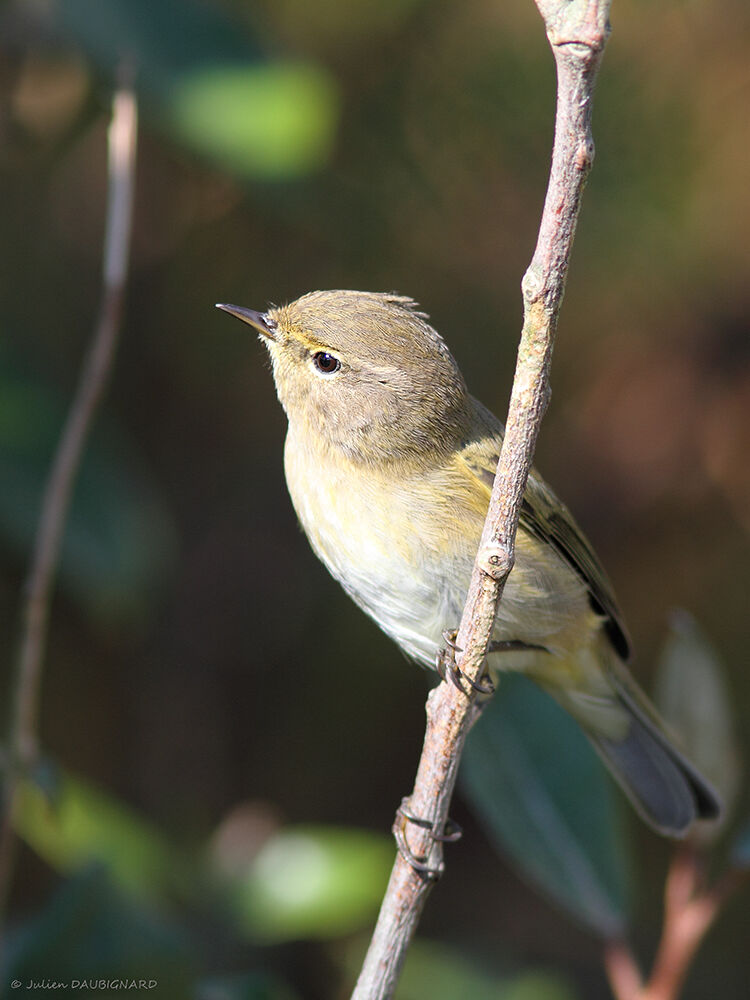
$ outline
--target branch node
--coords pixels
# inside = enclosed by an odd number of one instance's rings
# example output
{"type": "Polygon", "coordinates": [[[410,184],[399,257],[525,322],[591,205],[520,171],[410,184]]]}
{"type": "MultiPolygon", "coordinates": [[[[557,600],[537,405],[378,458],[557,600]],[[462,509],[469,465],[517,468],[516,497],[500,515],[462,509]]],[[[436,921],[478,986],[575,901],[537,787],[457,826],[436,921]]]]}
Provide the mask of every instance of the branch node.
{"type": "Polygon", "coordinates": [[[566,48],[567,52],[587,64],[597,61],[604,48],[611,32],[611,28],[608,17],[611,0],[590,3],[586,0],[579,2],[567,0],[565,6],[553,0],[536,0],[546,26],[548,39],[553,49],[566,48]]]}
{"type": "Polygon", "coordinates": [[[541,298],[544,292],[544,281],[543,277],[533,262],[526,271],[522,279],[521,286],[522,294],[525,301],[529,304],[533,304],[541,298]]]}
{"type": "Polygon", "coordinates": [[[595,153],[595,148],[592,138],[587,138],[587,140],[581,143],[578,147],[576,151],[574,163],[575,168],[581,172],[587,173],[591,168],[593,164],[595,153]]]}
{"type": "Polygon", "coordinates": [[[496,581],[505,579],[512,568],[514,560],[512,555],[500,545],[491,543],[482,547],[478,553],[477,562],[482,571],[496,581]]]}
{"type": "Polygon", "coordinates": [[[564,49],[568,55],[573,57],[582,62],[586,65],[593,61],[598,55],[602,48],[600,36],[594,35],[587,39],[575,38],[577,39],[563,38],[552,41],[552,45],[558,49],[564,49]]]}

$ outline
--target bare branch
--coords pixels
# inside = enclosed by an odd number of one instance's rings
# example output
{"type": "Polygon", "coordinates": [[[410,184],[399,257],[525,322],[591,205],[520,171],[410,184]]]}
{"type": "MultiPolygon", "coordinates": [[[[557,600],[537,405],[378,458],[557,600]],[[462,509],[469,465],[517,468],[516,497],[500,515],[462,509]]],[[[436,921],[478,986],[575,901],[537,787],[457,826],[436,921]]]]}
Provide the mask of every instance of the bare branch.
{"type": "Polygon", "coordinates": [[[128,267],[136,153],[137,109],[134,93],[125,85],[114,96],[111,121],[108,132],[108,197],[104,243],[102,296],[95,330],[47,481],[21,613],[20,645],[16,664],[7,755],[2,824],[0,828],[0,916],[4,911],[12,875],[14,844],[12,816],[17,796],[18,774],[32,765],[38,754],[38,712],[43,660],[47,637],[50,601],[72,492],[93,417],[107,383],[117,344],[128,267]]]}
{"type": "Polygon", "coordinates": [[[745,874],[732,869],[713,888],[702,888],[703,860],[692,845],[688,843],[678,849],[672,859],[665,886],[663,931],[648,984],[636,996],[635,1000],[677,1000],[687,973],[700,945],[726,902],[741,885],[745,874]]]}
{"type": "MultiPolygon", "coordinates": [[[[540,425],[549,398],[549,366],[583,188],[593,160],[591,109],[595,79],[609,31],[608,17],[611,0],[536,0],[556,60],[558,88],[554,147],[549,183],[535,253],[523,280],[524,320],[504,439],[487,516],[457,639],[460,672],[475,681],[480,677],[504,584],[513,566],[517,523],[540,425]]],[[[426,735],[410,806],[411,813],[430,821],[435,832],[444,830],[464,742],[479,713],[475,695],[467,698],[448,684],[441,684],[428,698],[426,735]]],[[[398,855],[371,943],[352,1000],[379,1000],[390,997],[433,880],[415,869],[398,855]]],[[[442,868],[442,845],[424,829],[409,823],[409,850],[436,871],[442,868]]]]}
{"type": "Polygon", "coordinates": [[[748,872],[731,868],[715,885],[706,888],[703,884],[705,859],[689,841],[677,849],[672,859],[665,884],[663,925],[661,937],[650,976],[645,984],[629,945],[624,941],[611,942],[605,948],[604,965],[615,1000],[677,1000],[689,968],[701,943],[726,903],[746,880],[748,872]]]}
{"type": "Polygon", "coordinates": [[[627,941],[621,940],[616,940],[607,943],[604,952],[604,966],[613,995],[618,1000],[639,1000],[643,986],[643,979],[635,957],[627,941]]]}

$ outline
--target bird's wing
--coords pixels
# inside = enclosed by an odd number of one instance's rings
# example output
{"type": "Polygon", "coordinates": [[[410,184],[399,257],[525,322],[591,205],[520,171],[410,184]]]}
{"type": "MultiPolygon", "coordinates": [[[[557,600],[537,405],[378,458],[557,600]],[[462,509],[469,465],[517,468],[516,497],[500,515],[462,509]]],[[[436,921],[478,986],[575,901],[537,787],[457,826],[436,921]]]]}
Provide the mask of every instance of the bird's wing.
{"type": "MultiPolygon", "coordinates": [[[[605,617],[605,628],[616,651],[626,661],[630,655],[630,642],[614,595],[612,586],[593,549],[571,514],[537,473],[531,470],[519,518],[519,527],[555,549],[585,583],[594,609],[605,617]]],[[[478,415],[486,430],[462,449],[461,457],[467,469],[487,490],[489,498],[497,465],[503,432],[502,424],[493,415],[477,402],[478,415]]]]}

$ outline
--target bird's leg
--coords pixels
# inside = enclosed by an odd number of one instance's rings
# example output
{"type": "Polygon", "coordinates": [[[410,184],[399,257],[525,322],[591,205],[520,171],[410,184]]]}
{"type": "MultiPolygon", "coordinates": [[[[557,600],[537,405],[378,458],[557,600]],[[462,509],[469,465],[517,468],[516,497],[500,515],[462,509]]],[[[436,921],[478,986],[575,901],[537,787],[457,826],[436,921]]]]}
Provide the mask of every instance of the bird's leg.
{"type": "MultiPolygon", "coordinates": [[[[475,682],[461,672],[456,663],[456,654],[462,651],[456,644],[457,630],[447,629],[441,634],[446,646],[438,650],[435,663],[436,669],[442,680],[449,679],[462,693],[466,693],[462,683],[465,679],[474,690],[483,695],[491,695],[495,689],[494,685],[487,675],[483,675],[487,683],[475,682]]],[[[549,652],[546,648],[540,645],[527,643],[521,640],[491,640],[486,653],[535,650],[549,652]]]]}
{"type": "Polygon", "coordinates": [[[527,643],[521,640],[491,640],[487,652],[490,653],[507,651],[526,650],[535,650],[549,652],[544,646],[527,643]]]}
{"type": "Polygon", "coordinates": [[[435,833],[432,822],[422,817],[415,816],[409,809],[409,798],[405,797],[397,810],[393,826],[393,832],[399,852],[406,862],[417,871],[424,873],[426,877],[435,880],[439,879],[443,872],[444,866],[442,862],[436,869],[432,867],[424,861],[416,857],[409,846],[406,837],[406,825],[410,823],[428,831],[430,839],[443,843],[450,843],[458,841],[461,837],[463,832],[460,826],[449,818],[446,822],[443,833],[435,833]]]}

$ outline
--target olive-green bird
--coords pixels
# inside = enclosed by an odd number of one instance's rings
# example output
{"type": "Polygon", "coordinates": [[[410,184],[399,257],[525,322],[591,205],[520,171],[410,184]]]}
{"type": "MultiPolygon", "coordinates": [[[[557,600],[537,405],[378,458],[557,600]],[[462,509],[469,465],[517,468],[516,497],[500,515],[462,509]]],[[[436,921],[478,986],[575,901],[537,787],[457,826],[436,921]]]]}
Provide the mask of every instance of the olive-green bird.
{"type": "MultiPolygon", "coordinates": [[[[289,420],[284,456],[286,477],[293,504],[314,551],[357,604],[416,661],[434,667],[444,644],[443,632],[459,622],[487,508],[503,433],[503,424],[468,392],[463,377],[445,344],[412,300],[396,295],[337,290],[313,292],[288,305],[262,313],[231,305],[218,306],[256,328],[270,353],[277,392],[289,420]]],[[[488,655],[490,674],[511,670],[525,672],[575,718],[643,818],[661,833],[682,836],[695,819],[716,817],[721,809],[713,789],[671,743],[654,709],[625,669],[629,643],[610,583],[574,518],[535,471],[527,485],[516,543],[516,563],[508,579],[495,623],[493,641],[513,646],[488,655]]]]}

